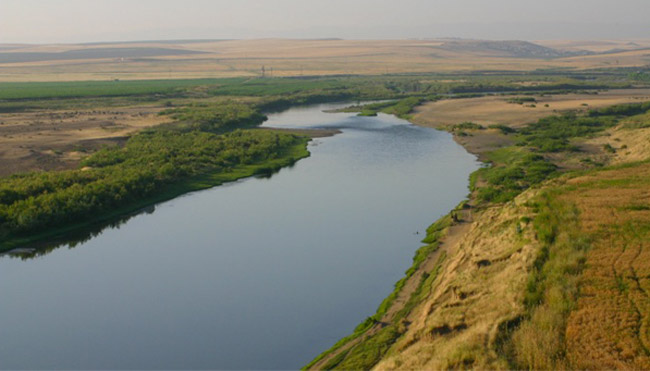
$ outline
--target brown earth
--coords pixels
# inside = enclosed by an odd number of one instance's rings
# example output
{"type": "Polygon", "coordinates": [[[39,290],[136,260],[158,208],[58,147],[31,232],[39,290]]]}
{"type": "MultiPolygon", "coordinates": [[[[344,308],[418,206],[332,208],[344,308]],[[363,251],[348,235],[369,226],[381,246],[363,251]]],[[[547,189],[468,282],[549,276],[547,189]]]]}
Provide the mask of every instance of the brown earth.
{"type": "MultiPolygon", "coordinates": [[[[540,190],[531,188],[513,202],[474,213],[474,223],[457,239],[438,279],[429,289],[432,293],[408,315],[408,328],[374,368],[378,370],[394,369],[509,368],[499,350],[499,335],[509,322],[525,314],[523,303],[526,281],[532,269],[532,263],[541,246],[536,240],[529,226],[521,222],[523,217],[533,216],[532,211],[525,207],[525,201],[534,197],[540,190]]],[[[566,182],[570,190],[561,197],[564,202],[578,205],[583,232],[592,238],[592,247],[587,256],[586,269],[580,277],[581,292],[576,310],[571,313],[566,330],[567,364],[576,369],[649,369],[650,363],[650,249],[650,165],[643,164],[552,183],[547,187],[559,187],[566,182]]],[[[582,146],[593,146],[593,152],[584,154],[608,163],[627,163],[650,158],[650,128],[632,129],[628,127],[648,120],[638,118],[624,121],[601,136],[584,142],[582,146]],[[617,149],[615,154],[602,151],[601,145],[610,144],[617,149]]],[[[487,130],[475,130],[470,137],[456,137],[459,142],[480,154],[495,147],[495,134],[487,130]]],[[[567,103],[583,99],[565,99],[565,107],[576,107],[567,103]]],[[[421,110],[416,117],[425,115],[434,112],[421,110]]],[[[512,127],[520,126],[524,122],[510,121],[512,127]]],[[[637,101],[636,95],[622,98],[637,101]]]]}
{"type": "Polygon", "coordinates": [[[600,92],[596,95],[590,94],[567,94],[547,96],[533,95],[537,101],[534,108],[527,103],[522,105],[506,102],[516,96],[491,96],[475,98],[443,100],[424,104],[416,109],[413,120],[418,124],[431,127],[442,128],[468,121],[486,126],[494,124],[502,124],[513,127],[520,127],[544,117],[566,111],[584,111],[591,108],[600,108],[613,105],[627,103],[636,103],[650,100],[650,89],[618,89],[600,92]]]}
{"type": "Polygon", "coordinates": [[[604,152],[604,146],[608,145],[616,152],[608,154],[610,164],[619,164],[645,160],[650,158],[650,114],[646,114],[641,117],[635,117],[625,120],[618,126],[608,131],[605,135],[586,141],[585,144],[590,146],[596,150],[604,152]],[[637,126],[649,126],[645,127],[636,128],[637,126]],[[641,125],[641,120],[645,123],[641,125]]]}
{"type": "MultiPolygon", "coordinates": [[[[59,170],[76,168],[82,158],[104,147],[124,144],[130,135],[140,130],[170,121],[168,117],[158,115],[165,108],[159,105],[99,108],[80,110],[35,110],[24,112],[0,114],[0,177],[23,172],[59,170]]],[[[262,130],[277,130],[316,138],[335,135],[338,130],[309,130],[261,129],[262,130]]]]}
{"type": "Polygon", "coordinates": [[[425,289],[431,292],[408,316],[408,328],[376,366],[376,370],[401,369],[493,368],[507,368],[506,364],[499,360],[494,350],[500,325],[524,312],[523,294],[531,263],[538,248],[533,240],[531,227],[522,224],[523,228],[519,234],[516,227],[521,217],[529,215],[529,210],[522,206],[522,201],[531,194],[519,198],[517,202],[504,207],[487,209],[475,216],[475,220],[450,249],[451,253],[434,283],[425,289]]]}
{"type": "Polygon", "coordinates": [[[9,51],[13,53],[25,53],[81,51],[97,48],[116,48],[115,54],[110,58],[40,61],[0,64],[0,81],[51,81],[129,79],[150,79],[260,76],[262,66],[266,67],[267,75],[274,76],[409,73],[422,72],[458,72],[494,70],[503,71],[530,71],[540,69],[583,69],[644,66],[648,64],[650,40],[608,41],[605,45],[594,42],[539,42],[543,45],[558,48],[562,51],[589,50],[598,54],[620,48],[619,52],[573,57],[563,57],[550,59],[511,55],[507,52],[482,48],[483,43],[470,40],[452,42],[457,46],[449,48],[450,40],[307,40],[265,39],[261,40],[238,40],[161,43],[150,42],[144,43],[90,45],[23,45],[9,51]],[[203,54],[124,58],[118,49],[147,47],[201,52],[203,54]]]}
{"type": "Polygon", "coordinates": [[[0,177],[21,172],[57,170],[76,168],[82,157],[103,147],[123,143],[133,132],[165,122],[168,118],[157,115],[163,108],[151,106],[137,106],[139,107],[101,108],[79,111],[63,110],[57,111],[41,110],[17,113],[0,114],[0,177]]]}
{"type": "Polygon", "coordinates": [[[612,170],[571,180],[569,184],[577,189],[564,195],[564,199],[577,205],[580,211],[581,224],[584,232],[592,237],[592,246],[587,255],[586,268],[581,277],[579,300],[569,319],[566,331],[567,356],[572,366],[578,369],[650,369],[650,164],[645,164],[641,166],[612,170]]]}
{"type": "MultiPolygon", "coordinates": [[[[624,168],[568,180],[564,178],[524,192],[511,203],[473,210],[463,217],[464,221],[453,225],[442,240],[441,248],[429,256],[406,284],[383,319],[365,335],[344,346],[314,366],[316,370],[334,357],[376,333],[402,309],[416,290],[424,274],[437,274],[435,281],[422,288],[426,295],[401,322],[400,336],[374,368],[378,370],[401,369],[440,369],[457,368],[504,369],[512,367],[504,358],[501,341],[504,330],[527,314],[523,299],[534,261],[541,247],[528,220],[534,216],[534,211],[527,206],[527,201],[536,197],[542,189],[568,185],[570,191],[562,196],[565,203],[578,205],[580,221],[585,234],[592,236],[593,246],[587,255],[587,268],[580,278],[582,290],[576,309],[570,316],[566,332],[567,364],[578,369],[595,368],[649,369],[650,365],[650,260],[647,243],[650,239],[650,164],[624,168]],[[443,253],[446,257],[441,266],[435,264],[443,253]]],[[[527,115],[533,109],[503,102],[497,97],[469,99],[475,103],[469,113],[459,108],[466,100],[436,102],[417,109],[413,122],[442,129],[464,121],[504,123],[512,127],[518,127],[549,114],[527,115]],[[500,108],[493,112],[491,104],[499,104],[500,108]]],[[[650,159],[650,128],[631,129],[649,121],[638,118],[624,121],[599,137],[582,141],[581,146],[589,150],[580,155],[607,164],[650,159]],[[617,149],[615,153],[602,150],[605,143],[617,149]]],[[[564,110],[584,109],[583,103],[596,107],[649,99],[646,91],[617,91],[596,95],[556,96],[547,101],[564,110]]],[[[469,135],[454,137],[470,151],[479,155],[510,143],[509,137],[492,130],[466,130],[469,135]]],[[[570,169],[572,156],[550,159],[570,169]]]]}
{"type": "MultiPolygon", "coordinates": [[[[519,128],[544,117],[569,111],[584,111],[619,104],[650,101],[650,89],[618,89],[592,94],[571,94],[547,96],[534,96],[537,101],[534,108],[527,104],[522,105],[506,102],[514,96],[491,96],[475,98],[442,100],[428,103],[416,108],[411,121],[418,125],[448,130],[454,125],[470,121],[488,127],[495,124],[501,124],[514,128],[519,128]]],[[[455,135],[455,140],[470,152],[485,160],[485,153],[512,144],[512,139],[495,128],[486,130],[463,130],[469,135],[465,136],[455,135]]],[[[552,160],[566,169],[581,169],[580,160],[584,157],[593,158],[599,156],[598,161],[608,160],[608,156],[603,153],[603,144],[611,139],[605,138],[598,141],[587,142],[584,146],[585,156],[558,157],[552,160]]],[[[634,131],[619,131],[611,140],[620,141],[619,147],[626,143],[631,143],[639,140],[634,138],[634,131]]],[[[650,154],[650,146],[644,150],[619,152],[619,157],[629,160],[650,154]],[[623,155],[630,152],[629,156],[623,155]]]]}

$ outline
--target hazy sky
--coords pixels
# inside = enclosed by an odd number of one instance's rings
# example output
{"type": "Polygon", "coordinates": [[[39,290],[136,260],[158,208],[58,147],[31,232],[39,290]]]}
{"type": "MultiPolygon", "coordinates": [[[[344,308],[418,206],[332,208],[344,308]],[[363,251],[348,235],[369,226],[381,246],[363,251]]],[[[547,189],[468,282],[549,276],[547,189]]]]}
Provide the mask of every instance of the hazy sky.
{"type": "Polygon", "coordinates": [[[650,38],[650,0],[298,0],[12,0],[0,0],[0,43],[37,43],[206,38],[264,38],[268,37],[321,38],[329,37],[352,38],[466,37],[500,39],[617,38],[650,38]]]}

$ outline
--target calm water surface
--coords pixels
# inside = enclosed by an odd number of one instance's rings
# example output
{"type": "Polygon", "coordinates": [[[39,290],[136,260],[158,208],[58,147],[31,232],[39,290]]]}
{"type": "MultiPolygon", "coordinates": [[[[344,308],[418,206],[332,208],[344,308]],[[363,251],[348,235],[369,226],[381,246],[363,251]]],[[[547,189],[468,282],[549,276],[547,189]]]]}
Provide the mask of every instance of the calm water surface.
{"type": "Polygon", "coordinates": [[[445,133],[414,126],[391,116],[356,117],[351,114],[321,112],[334,106],[310,106],[272,115],[266,127],[339,128],[344,134],[315,140],[309,146],[312,156],[268,179],[250,179],[187,195],[155,206],[155,211],[137,215],[117,227],[109,227],[72,249],[69,243],[29,261],[9,256],[0,256],[0,368],[150,369],[154,368],[297,369],[345,335],[373,311],[408,267],[427,226],[457,204],[467,193],[468,176],[479,164],[445,133]]]}

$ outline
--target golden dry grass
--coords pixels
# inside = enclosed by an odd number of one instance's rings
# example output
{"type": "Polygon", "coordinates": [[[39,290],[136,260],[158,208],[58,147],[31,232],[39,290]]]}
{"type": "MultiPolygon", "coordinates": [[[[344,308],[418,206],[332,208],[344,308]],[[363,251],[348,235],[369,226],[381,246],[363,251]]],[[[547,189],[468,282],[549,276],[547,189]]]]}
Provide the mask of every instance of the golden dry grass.
{"type": "Polygon", "coordinates": [[[520,223],[521,233],[516,230],[521,218],[531,212],[521,204],[535,193],[531,191],[520,196],[516,202],[497,208],[487,209],[475,215],[475,220],[464,234],[456,240],[444,242],[454,245],[448,247],[448,256],[437,278],[430,287],[424,288],[430,291],[428,297],[414,309],[408,317],[408,327],[405,333],[391,348],[375,369],[380,370],[400,369],[497,368],[508,368],[507,364],[495,351],[500,325],[524,313],[523,297],[531,263],[535,256],[537,248],[531,227],[520,223]]]}
{"type": "MultiPolygon", "coordinates": [[[[535,326],[523,326],[513,333],[517,360],[537,369],[569,368],[574,369],[650,369],[650,250],[650,164],[597,172],[572,179],[564,178],[549,184],[543,189],[564,189],[559,199],[561,204],[576,205],[580,236],[591,236],[592,246],[586,256],[586,268],[580,275],[566,278],[578,282],[580,289],[577,305],[568,318],[553,318],[562,314],[544,306],[532,313],[535,326]]],[[[532,231],[521,222],[521,217],[530,216],[532,211],[523,206],[527,200],[534,199],[541,190],[529,190],[518,197],[514,203],[488,209],[478,215],[470,230],[461,238],[451,252],[429,295],[408,317],[408,329],[375,368],[379,370],[395,369],[510,368],[499,347],[499,335],[508,321],[526,314],[523,299],[527,280],[540,247],[532,231]],[[523,227],[521,234],[516,233],[516,223],[523,227]]],[[[547,292],[546,297],[564,296],[561,286],[547,292]]],[[[557,238],[576,238],[571,233],[557,238]]]]}
{"type": "Polygon", "coordinates": [[[615,150],[615,153],[608,153],[609,163],[614,164],[626,163],[645,160],[650,158],[650,114],[636,116],[624,120],[615,128],[608,130],[607,135],[595,138],[585,142],[593,148],[602,150],[603,146],[608,145],[615,150]],[[627,125],[637,125],[642,128],[631,128],[627,125]],[[642,126],[649,126],[644,128],[642,126]]]}
{"type": "Polygon", "coordinates": [[[164,108],[151,106],[140,106],[136,107],[125,107],[95,108],[91,110],[59,110],[55,111],[43,110],[4,114],[0,114],[0,177],[20,172],[65,169],[77,166],[83,154],[80,150],[90,151],[122,141],[124,137],[144,128],[164,123],[169,118],[157,115],[164,108]]]}
{"type": "MultiPolygon", "coordinates": [[[[650,101],[650,89],[619,89],[601,92],[597,95],[587,94],[571,94],[548,96],[535,96],[537,102],[535,108],[506,102],[511,96],[492,96],[463,99],[452,99],[426,103],[416,108],[412,121],[419,125],[441,129],[447,129],[451,126],[468,121],[487,127],[494,124],[502,124],[515,128],[519,128],[548,116],[568,111],[583,111],[620,104],[650,101]]],[[[628,148],[617,152],[613,163],[642,160],[650,157],[650,144],[638,133],[645,133],[638,130],[621,130],[611,132],[611,137],[600,137],[583,143],[584,154],[572,154],[568,156],[562,154],[548,156],[552,161],[568,169],[579,169],[585,166],[579,162],[583,158],[609,162],[611,156],[602,150],[603,144],[611,142],[617,148],[627,144],[628,148]]],[[[503,135],[498,129],[470,131],[471,136],[455,136],[455,140],[462,145],[470,152],[485,160],[484,154],[513,143],[511,136],[503,135]]]]}
{"type": "Polygon", "coordinates": [[[585,50],[595,52],[607,52],[613,50],[627,50],[643,48],[650,48],[650,40],[642,39],[618,40],[612,40],[603,39],[599,40],[540,40],[535,42],[549,47],[567,50],[585,50]]]}
{"type": "MultiPolygon", "coordinates": [[[[587,258],[587,268],[581,276],[566,277],[584,288],[576,309],[567,320],[562,313],[543,306],[532,312],[527,312],[523,298],[527,281],[533,269],[533,262],[541,247],[531,230],[521,223],[522,217],[532,216],[532,211],[523,206],[525,201],[536,197],[540,190],[529,190],[518,197],[515,202],[486,210],[478,214],[469,230],[449,247],[447,259],[427,298],[408,315],[406,331],[377,365],[376,369],[510,368],[506,359],[540,369],[567,368],[612,368],[649,369],[650,301],[647,297],[650,287],[650,255],[646,241],[650,239],[650,164],[642,166],[596,173],[569,181],[569,190],[580,183],[599,182],[599,186],[563,194],[562,204],[577,205],[576,221],[583,227],[559,236],[557,243],[573,244],[573,239],[593,236],[594,246],[587,258]],[[527,326],[527,321],[514,332],[507,348],[500,349],[499,340],[506,322],[528,314],[534,326],[527,326]],[[518,223],[523,229],[519,235],[515,230],[518,223]]],[[[621,129],[626,121],[601,137],[587,141],[594,145],[602,145],[601,141],[627,145],[625,153],[609,154],[612,162],[622,162],[650,158],[650,129],[621,129]]],[[[592,107],[647,100],[648,91],[623,92],[615,91],[598,96],[578,95],[553,97],[556,105],[565,109],[584,109],[583,102],[592,107]]],[[[456,112],[457,107],[445,111],[451,116],[463,119],[446,121],[436,115],[441,111],[421,109],[416,116],[419,123],[428,118],[430,126],[441,127],[467,120],[467,111],[456,112]]],[[[501,118],[509,118],[508,125],[518,126],[538,118],[517,114],[523,107],[499,101],[501,118]]],[[[484,129],[471,137],[456,138],[472,142],[476,138],[490,139],[479,149],[486,150],[498,145],[498,134],[484,129]]],[[[551,300],[567,295],[557,286],[544,294],[551,300]]],[[[496,98],[472,99],[477,106],[495,104],[496,98]]],[[[568,178],[547,184],[543,189],[562,187],[568,178]]],[[[469,113],[489,118],[493,111],[479,109],[469,113]]],[[[578,254],[568,258],[577,260],[569,265],[579,266],[584,255],[578,254]]],[[[429,104],[434,106],[446,103],[462,104],[462,100],[429,104]]],[[[475,120],[484,124],[491,122],[475,120]]]]}
{"type": "Polygon", "coordinates": [[[414,121],[419,124],[432,127],[443,127],[469,121],[484,125],[502,124],[514,127],[519,127],[545,117],[565,111],[574,110],[583,111],[590,108],[600,108],[613,105],[627,103],[636,103],[650,100],[650,89],[619,89],[601,92],[597,95],[587,94],[573,94],[546,96],[535,96],[536,101],[534,109],[527,104],[521,105],[506,102],[512,96],[491,96],[475,98],[444,100],[428,103],[418,107],[414,116],[414,121]]]}
{"type": "MultiPolygon", "coordinates": [[[[204,52],[206,54],[127,59],[121,60],[118,53],[114,58],[90,60],[33,62],[0,64],[0,81],[51,81],[125,79],[196,78],[212,77],[257,76],[263,64],[275,76],[405,73],[426,72],[455,72],[485,70],[529,71],[548,68],[569,68],[576,69],[643,66],[647,64],[648,50],[623,51],[618,53],[579,57],[551,59],[514,58],[483,51],[460,51],[441,48],[445,40],[305,40],[265,39],[261,40],[242,40],[210,41],[187,43],[160,43],[106,44],[94,46],[62,45],[29,46],[15,52],[26,51],[33,52],[78,50],[83,48],[140,47],[174,48],[204,52]]],[[[626,42],[609,42],[605,49],[631,49],[630,44],[626,42]]],[[[570,43],[556,46],[565,49],[588,49],[589,45],[570,43]]],[[[650,43],[637,40],[638,49],[650,43]]]]}
{"type": "MultiPolygon", "coordinates": [[[[586,176],[552,182],[546,187],[565,187],[559,201],[564,204],[577,206],[580,234],[591,236],[592,246],[587,255],[586,268],[581,275],[575,277],[581,288],[577,305],[567,320],[551,318],[562,313],[542,309],[533,312],[535,327],[522,327],[513,334],[517,347],[517,357],[529,357],[525,363],[540,369],[556,368],[587,369],[650,369],[650,297],[650,245],[650,163],[636,166],[592,173],[586,176]],[[555,358],[548,358],[549,350],[564,350],[555,358]]],[[[525,201],[535,198],[540,190],[529,190],[518,197],[514,203],[488,209],[478,215],[470,230],[461,238],[451,252],[428,297],[408,316],[408,329],[375,368],[379,370],[395,369],[510,368],[499,351],[498,339],[505,322],[527,314],[523,304],[524,289],[540,246],[531,230],[524,225],[520,236],[516,231],[516,224],[532,212],[524,206],[525,201]]],[[[546,295],[565,295],[551,290],[546,295]]]]}
{"type": "Polygon", "coordinates": [[[581,212],[581,221],[584,232],[594,237],[592,247],[587,256],[587,267],[581,276],[580,295],[576,308],[570,316],[566,332],[567,358],[574,367],[580,369],[650,369],[650,252],[650,164],[640,166],[601,172],[594,175],[573,179],[569,183],[578,189],[563,196],[567,201],[575,203],[581,212]]]}

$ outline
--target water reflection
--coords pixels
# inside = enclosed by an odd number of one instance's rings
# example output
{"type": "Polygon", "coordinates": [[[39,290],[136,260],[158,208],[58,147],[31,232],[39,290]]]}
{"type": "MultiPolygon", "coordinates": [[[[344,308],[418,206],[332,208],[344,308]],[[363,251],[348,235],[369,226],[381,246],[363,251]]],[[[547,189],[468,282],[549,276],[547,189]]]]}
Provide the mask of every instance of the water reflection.
{"type": "Polygon", "coordinates": [[[36,242],[28,244],[19,248],[13,249],[4,253],[0,254],[0,257],[17,258],[23,260],[28,260],[38,258],[49,254],[59,248],[66,247],[73,249],[101,235],[107,229],[118,229],[136,216],[144,214],[153,214],[157,208],[154,204],[132,213],[121,216],[108,222],[100,223],[84,228],[67,233],[63,236],[50,238],[49,240],[36,242]]]}
{"type": "MultiPolygon", "coordinates": [[[[108,221],[95,224],[69,232],[62,236],[53,237],[46,240],[30,243],[20,247],[5,252],[0,254],[0,259],[5,258],[13,258],[23,260],[28,260],[42,257],[51,253],[60,248],[66,247],[73,249],[101,235],[107,230],[117,229],[126,224],[132,219],[140,215],[153,214],[156,210],[156,204],[142,208],[135,212],[120,216],[108,221]]],[[[270,179],[282,169],[276,170],[267,168],[251,177],[258,179],[270,179]]],[[[294,167],[295,163],[285,166],[286,170],[294,167]]]]}
{"type": "Polygon", "coordinates": [[[345,335],[374,311],[409,267],[422,236],[414,234],[454,207],[467,193],[467,175],[478,167],[475,159],[454,142],[449,134],[414,126],[390,116],[364,118],[342,113],[326,114],[325,106],[295,109],[271,116],[267,125],[303,128],[342,127],[344,133],[310,144],[311,156],[267,179],[250,179],[183,196],[121,219],[84,231],[71,240],[59,241],[0,260],[0,368],[45,369],[297,369],[345,335]]]}

